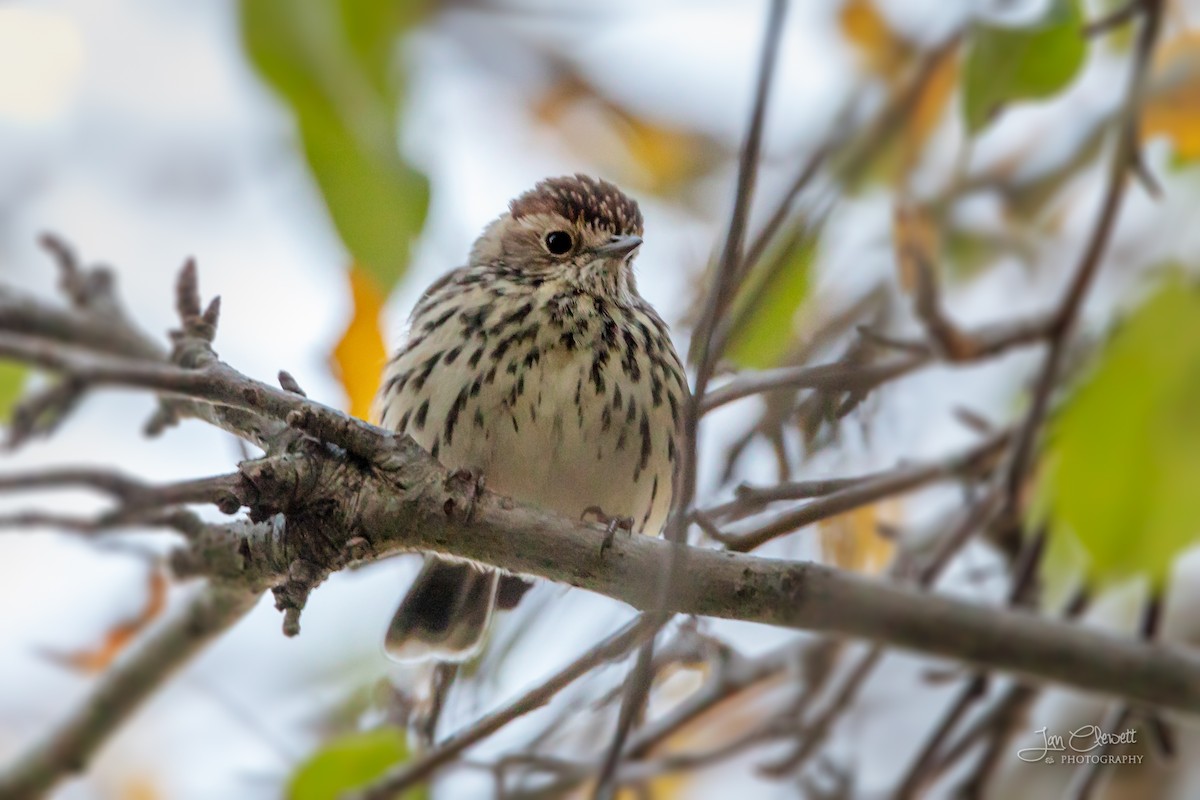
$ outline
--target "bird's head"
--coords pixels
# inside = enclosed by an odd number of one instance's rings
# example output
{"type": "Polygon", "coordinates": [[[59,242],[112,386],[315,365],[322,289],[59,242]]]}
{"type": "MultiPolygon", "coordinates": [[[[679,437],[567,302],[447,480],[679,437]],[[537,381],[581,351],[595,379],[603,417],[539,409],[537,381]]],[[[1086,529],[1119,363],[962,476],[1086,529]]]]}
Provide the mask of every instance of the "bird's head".
{"type": "Polygon", "coordinates": [[[599,284],[608,289],[633,288],[630,264],[642,242],[643,218],[637,203],[609,182],[578,174],[574,176],[547,179],[512,201],[508,212],[493,222],[477,240],[471,254],[471,265],[497,264],[574,283],[599,284]]]}

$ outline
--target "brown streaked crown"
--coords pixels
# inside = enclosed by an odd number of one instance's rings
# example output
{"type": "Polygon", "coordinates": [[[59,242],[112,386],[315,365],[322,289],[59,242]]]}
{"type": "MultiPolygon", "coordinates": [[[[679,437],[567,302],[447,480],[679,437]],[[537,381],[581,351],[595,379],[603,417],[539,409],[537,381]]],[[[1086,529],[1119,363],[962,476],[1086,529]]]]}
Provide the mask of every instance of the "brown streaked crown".
{"type": "Polygon", "coordinates": [[[643,235],[643,218],[637,203],[612,183],[580,174],[575,175],[546,179],[510,203],[510,211],[513,218],[518,219],[531,214],[557,214],[570,221],[602,228],[618,235],[643,235]]]}

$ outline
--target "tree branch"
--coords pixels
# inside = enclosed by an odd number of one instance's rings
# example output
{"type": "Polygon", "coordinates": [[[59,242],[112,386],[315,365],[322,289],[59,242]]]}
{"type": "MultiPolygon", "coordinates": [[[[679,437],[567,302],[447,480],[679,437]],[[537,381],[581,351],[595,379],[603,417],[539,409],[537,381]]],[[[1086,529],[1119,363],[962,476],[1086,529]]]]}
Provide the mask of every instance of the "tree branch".
{"type": "MultiPolygon", "coordinates": [[[[485,491],[443,469],[413,441],[351,418],[295,393],[252,380],[216,359],[210,347],[216,306],[200,313],[192,276],[180,300],[185,329],[177,336],[175,357],[188,366],[99,352],[82,337],[10,332],[0,307],[0,354],[95,385],[137,386],[199,406],[236,410],[259,429],[242,430],[225,415],[220,422],[249,437],[268,431],[278,445],[265,458],[244,462],[235,476],[190,482],[170,490],[172,504],[208,499],[230,512],[238,505],[249,507],[251,521],[208,526],[180,511],[171,524],[188,534],[170,562],[178,575],[208,577],[213,585],[191,608],[192,624],[168,628],[122,662],[97,690],[101,702],[114,704],[103,724],[91,722],[95,706],[84,708],[49,740],[65,743],[66,760],[52,760],[45,745],[0,776],[0,787],[48,786],[58,775],[81,767],[100,739],[124,718],[172,668],[243,613],[263,589],[273,589],[288,632],[294,633],[309,592],[331,573],[352,564],[415,550],[455,556],[592,590],[648,611],[714,616],[859,638],[1013,673],[1035,682],[1053,681],[1122,698],[1130,702],[1200,713],[1200,657],[1190,651],[1118,637],[1016,611],[1003,611],[884,584],[813,563],[772,560],[641,537],[619,538],[605,551],[606,531],[582,521],[565,519],[485,491]],[[688,581],[678,581],[663,603],[661,577],[669,563],[687,564],[688,581]]],[[[58,473],[60,485],[68,477],[134,503],[144,488],[80,474],[58,473]]],[[[54,483],[44,476],[24,479],[27,485],[54,483]]]]}
{"type": "MultiPolygon", "coordinates": [[[[756,182],[769,97],[782,35],[788,0],[770,0],[754,95],[746,137],[739,157],[736,191],[720,259],[717,263],[701,316],[692,337],[696,368],[693,386],[684,403],[680,436],[682,441],[681,456],[673,478],[674,489],[671,510],[663,534],[668,541],[678,543],[686,542],[692,503],[696,493],[698,466],[698,430],[704,411],[701,405],[719,353],[712,346],[717,325],[736,292],[751,202],[756,182]]],[[[594,792],[595,800],[611,800],[615,795],[614,777],[628,733],[645,704],[652,680],[651,669],[654,641],[652,637],[643,645],[628,680],[615,731],[594,792]]],[[[684,568],[682,550],[672,550],[662,569],[656,612],[660,625],[667,622],[666,607],[684,568]]]]}
{"type": "MultiPolygon", "coordinates": [[[[644,537],[619,538],[601,554],[606,531],[594,525],[565,519],[484,491],[467,504],[465,492],[410,440],[403,440],[391,464],[382,470],[350,470],[325,458],[275,457],[243,465],[243,473],[260,498],[292,498],[288,507],[259,509],[285,512],[293,525],[313,524],[316,514],[330,536],[369,532],[375,558],[411,550],[425,550],[468,559],[585,588],[644,609],[655,607],[657,579],[672,548],[686,548],[690,579],[677,585],[667,611],[743,620],[790,628],[836,633],[1015,673],[1037,681],[1055,681],[1148,704],[1200,712],[1200,656],[1182,649],[1144,643],[1046,619],[1027,612],[999,610],[888,585],[814,563],[776,560],[686,546],[644,537]]],[[[303,555],[306,543],[289,544],[303,555]]]]}
{"type": "Polygon", "coordinates": [[[144,642],[103,676],[87,698],[43,740],[19,756],[5,769],[0,771],[0,796],[12,800],[30,800],[41,796],[66,777],[83,771],[98,748],[167,678],[212,640],[226,631],[252,609],[259,595],[242,587],[211,583],[200,588],[187,604],[144,642]]]}
{"type": "MultiPolygon", "coordinates": [[[[473,494],[411,441],[363,423],[347,422],[360,441],[342,440],[373,456],[370,463],[344,457],[315,442],[292,452],[245,463],[233,494],[261,520],[283,512],[288,520],[283,543],[259,529],[191,546],[189,574],[208,574],[262,588],[296,579],[296,563],[308,564],[322,577],[354,560],[416,550],[452,555],[585,588],[645,609],[653,609],[658,575],[673,546],[686,550],[689,577],[669,599],[668,610],[848,635],[1119,696],[1141,703],[1200,711],[1200,660],[1188,652],[1138,643],[1017,612],[1000,611],[889,586],[812,563],[781,561],[678,545],[641,537],[618,540],[601,556],[605,532],[592,524],[568,520],[487,492],[473,494]]],[[[242,376],[225,365],[196,370],[154,365],[135,367],[131,361],[97,358],[89,374],[111,380],[235,403],[285,417],[348,421],[341,413],[242,376]]],[[[87,368],[70,348],[0,336],[0,352],[36,360],[44,366],[87,368]]]]}
{"type": "MultiPolygon", "coordinates": [[[[967,450],[940,461],[921,464],[903,465],[892,470],[865,477],[851,485],[840,488],[817,499],[783,511],[766,522],[740,533],[709,532],[731,550],[748,552],[773,539],[818,521],[877,501],[886,497],[911,491],[936,480],[963,477],[982,472],[1010,443],[1012,433],[1004,431],[967,450]]],[[[751,496],[756,500],[774,500],[787,498],[790,486],[785,485],[751,496]]],[[[736,500],[704,514],[710,517],[715,516],[740,503],[736,500]]]]}
{"type": "Polygon", "coordinates": [[[450,736],[431,751],[389,772],[346,800],[387,800],[428,779],[434,772],[473,745],[494,733],[509,722],[542,706],[566,686],[601,664],[621,657],[658,628],[649,617],[642,616],[611,635],[545,681],[503,708],[487,715],[468,727],[450,736]]]}

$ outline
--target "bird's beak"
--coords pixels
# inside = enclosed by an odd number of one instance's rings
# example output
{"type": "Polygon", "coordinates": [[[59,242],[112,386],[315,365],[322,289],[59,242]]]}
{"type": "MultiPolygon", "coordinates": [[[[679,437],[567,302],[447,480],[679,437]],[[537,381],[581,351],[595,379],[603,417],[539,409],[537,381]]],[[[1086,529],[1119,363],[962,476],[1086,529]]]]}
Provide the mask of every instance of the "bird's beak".
{"type": "Polygon", "coordinates": [[[606,257],[621,259],[626,259],[640,247],[643,242],[642,238],[634,235],[617,235],[611,237],[608,242],[594,248],[594,252],[606,257]]]}

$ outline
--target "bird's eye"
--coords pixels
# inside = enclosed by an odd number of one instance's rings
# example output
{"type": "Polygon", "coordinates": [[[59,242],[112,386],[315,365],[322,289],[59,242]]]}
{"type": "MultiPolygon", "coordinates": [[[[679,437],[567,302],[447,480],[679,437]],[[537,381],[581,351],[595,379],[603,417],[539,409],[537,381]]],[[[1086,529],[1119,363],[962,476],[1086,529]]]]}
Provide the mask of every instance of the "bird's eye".
{"type": "Polygon", "coordinates": [[[573,245],[573,241],[571,235],[565,231],[552,231],[545,236],[545,244],[547,249],[551,254],[558,255],[562,255],[570,251],[573,245]]]}

